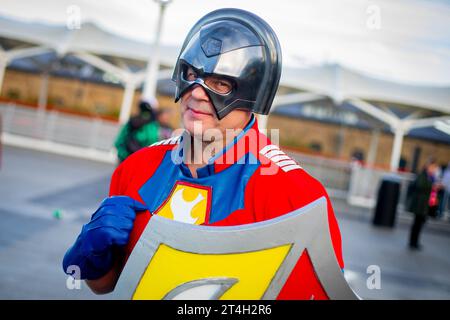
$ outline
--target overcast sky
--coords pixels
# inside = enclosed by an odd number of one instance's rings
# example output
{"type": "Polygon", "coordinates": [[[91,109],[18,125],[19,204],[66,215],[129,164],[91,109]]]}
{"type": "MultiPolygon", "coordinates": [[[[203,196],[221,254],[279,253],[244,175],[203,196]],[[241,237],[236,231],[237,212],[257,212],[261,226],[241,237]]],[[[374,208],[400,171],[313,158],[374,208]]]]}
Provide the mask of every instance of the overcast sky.
{"type": "MultiPolygon", "coordinates": [[[[406,83],[450,86],[450,1],[440,0],[375,0],[371,1],[361,0],[279,0],[275,1],[261,0],[173,0],[167,8],[162,39],[162,43],[180,46],[191,26],[203,15],[215,9],[226,7],[235,7],[249,10],[265,19],[275,30],[282,46],[284,63],[291,66],[305,66],[324,63],[338,63],[375,77],[406,83]]],[[[60,24],[65,24],[70,17],[68,9],[71,5],[75,5],[80,9],[82,21],[93,21],[106,30],[128,37],[149,42],[153,40],[158,12],[158,5],[152,0],[0,0],[0,14],[21,19],[60,24]]]]}

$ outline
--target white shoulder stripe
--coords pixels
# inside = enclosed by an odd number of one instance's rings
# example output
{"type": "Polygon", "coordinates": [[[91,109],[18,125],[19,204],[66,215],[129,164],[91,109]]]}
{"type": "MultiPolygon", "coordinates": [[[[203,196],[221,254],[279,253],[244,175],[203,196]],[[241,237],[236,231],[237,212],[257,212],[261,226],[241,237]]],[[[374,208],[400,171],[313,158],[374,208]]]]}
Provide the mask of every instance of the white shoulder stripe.
{"type": "Polygon", "coordinates": [[[286,172],[296,169],[302,169],[302,167],[296,164],[294,165],[290,165],[283,167],[282,166],[282,170],[286,172]]]}
{"type": "Polygon", "coordinates": [[[279,162],[285,160],[291,160],[291,158],[289,156],[285,155],[278,155],[274,156],[270,159],[274,162],[279,162]]]}
{"type": "Polygon", "coordinates": [[[265,154],[272,150],[279,150],[279,147],[275,145],[268,145],[264,147],[260,150],[260,154],[265,155],[267,155],[265,154]]]}
{"type": "Polygon", "coordinates": [[[281,161],[276,163],[278,166],[283,167],[289,165],[297,165],[297,163],[293,160],[284,160],[286,161],[281,161]]]}
{"type": "Polygon", "coordinates": [[[274,145],[267,145],[261,149],[259,153],[264,156],[271,160],[274,164],[280,167],[284,172],[288,172],[295,169],[301,169],[303,168],[299,165],[291,158],[285,153],[281,150],[280,150],[278,146],[274,145]]]}
{"type": "Polygon", "coordinates": [[[180,140],[181,136],[176,136],[174,137],[157,142],[152,144],[151,146],[166,145],[174,144],[178,144],[180,140]]]}
{"type": "Polygon", "coordinates": [[[279,150],[273,150],[265,154],[266,157],[270,159],[271,159],[275,156],[282,155],[286,155],[283,151],[279,150]]]}

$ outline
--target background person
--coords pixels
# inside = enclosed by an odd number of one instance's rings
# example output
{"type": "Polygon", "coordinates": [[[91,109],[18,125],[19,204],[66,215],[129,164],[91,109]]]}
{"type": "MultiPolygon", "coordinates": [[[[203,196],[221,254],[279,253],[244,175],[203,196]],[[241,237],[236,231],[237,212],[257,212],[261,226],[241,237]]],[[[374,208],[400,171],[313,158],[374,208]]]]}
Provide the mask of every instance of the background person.
{"type": "Polygon", "coordinates": [[[414,221],[411,228],[410,235],[409,247],[414,250],[420,249],[419,239],[420,233],[427,219],[430,208],[430,199],[432,207],[435,200],[432,196],[433,185],[436,181],[436,174],[438,167],[435,159],[432,156],[427,162],[422,172],[418,175],[414,183],[414,187],[411,196],[410,210],[414,215],[414,221]]]}
{"type": "Polygon", "coordinates": [[[129,119],[129,120],[121,129],[116,139],[114,144],[117,150],[117,152],[119,163],[123,162],[128,156],[137,151],[158,141],[159,141],[159,129],[160,127],[157,121],[157,114],[149,102],[143,100],[139,104],[139,113],[129,119]]]}

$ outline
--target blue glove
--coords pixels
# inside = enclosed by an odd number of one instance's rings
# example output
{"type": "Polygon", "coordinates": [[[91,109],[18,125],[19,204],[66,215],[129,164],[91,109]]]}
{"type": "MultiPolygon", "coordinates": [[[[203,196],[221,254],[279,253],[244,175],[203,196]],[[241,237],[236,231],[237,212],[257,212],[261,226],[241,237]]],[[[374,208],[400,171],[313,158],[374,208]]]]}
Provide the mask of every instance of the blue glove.
{"type": "Polygon", "coordinates": [[[113,248],[122,247],[128,243],[129,235],[132,229],[136,214],[135,211],[142,211],[147,210],[147,207],[139,202],[127,196],[113,196],[103,200],[100,206],[92,216],[90,222],[83,226],[82,230],[75,243],[66,253],[63,260],[63,264],[64,272],[69,273],[68,267],[74,265],[80,267],[80,279],[97,279],[103,276],[112,268],[114,261],[113,248]]]}

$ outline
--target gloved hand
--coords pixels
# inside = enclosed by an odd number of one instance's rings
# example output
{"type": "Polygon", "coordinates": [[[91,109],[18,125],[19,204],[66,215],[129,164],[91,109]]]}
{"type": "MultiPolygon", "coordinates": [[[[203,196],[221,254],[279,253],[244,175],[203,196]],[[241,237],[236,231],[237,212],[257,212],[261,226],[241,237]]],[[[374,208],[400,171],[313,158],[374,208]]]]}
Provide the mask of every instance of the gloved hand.
{"type": "Polygon", "coordinates": [[[68,267],[72,265],[79,266],[81,273],[79,278],[91,280],[99,278],[107,273],[111,268],[113,264],[113,248],[118,247],[125,246],[128,242],[130,232],[131,232],[136,215],[135,211],[142,211],[147,210],[147,207],[139,202],[127,196],[113,196],[104,199],[100,206],[92,216],[90,222],[83,226],[82,230],[75,243],[66,253],[63,260],[63,264],[64,272],[69,273],[68,267]]]}

